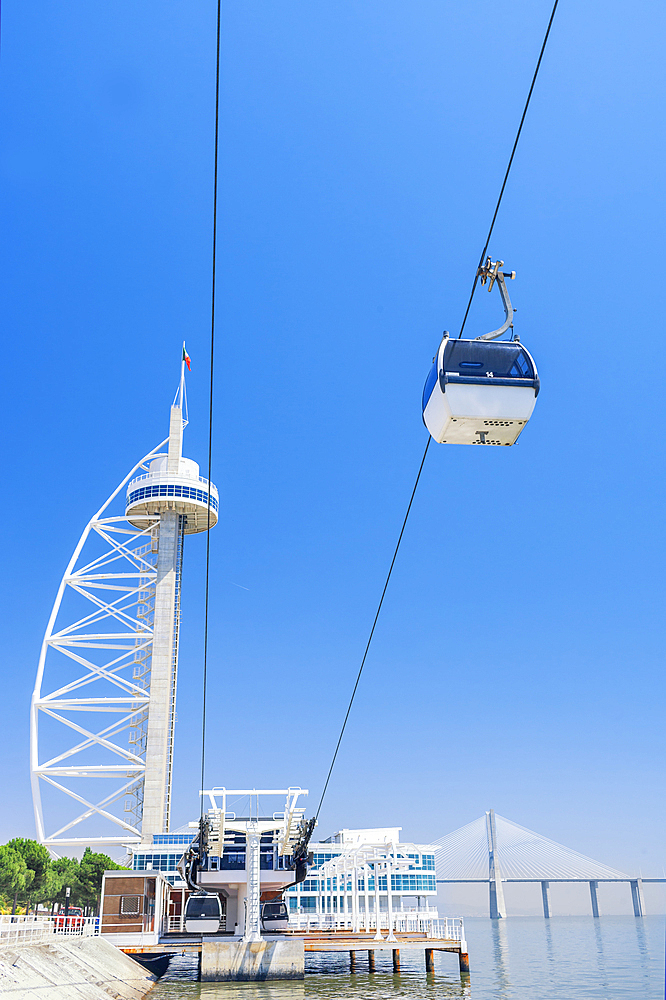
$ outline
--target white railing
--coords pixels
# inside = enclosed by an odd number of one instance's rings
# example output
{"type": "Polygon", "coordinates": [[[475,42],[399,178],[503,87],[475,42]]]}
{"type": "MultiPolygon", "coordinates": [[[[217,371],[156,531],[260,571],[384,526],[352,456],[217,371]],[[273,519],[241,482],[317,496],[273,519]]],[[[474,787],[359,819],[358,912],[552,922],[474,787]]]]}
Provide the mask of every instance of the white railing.
{"type": "MultiPolygon", "coordinates": [[[[185,933],[185,918],[180,916],[168,916],[164,922],[166,933],[185,933]]],[[[226,915],[223,914],[220,921],[219,931],[226,932],[226,915]]]]}
{"type": "MultiPolygon", "coordinates": [[[[423,910],[393,912],[390,923],[388,913],[379,913],[379,929],[388,933],[390,928],[396,933],[425,935],[429,938],[441,938],[458,941],[464,939],[463,918],[439,918],[438,912],[434,907],[423,910]]],[[[297,931],[345,931],[362,933],[377,932],[377,921],[374,913],[360,914],[355,926],[351,914],[292,914],[289,920],[289,929],[297,931]]]]}
{"type": "MultiPolygon", "coordinates": [[[[127,487],[128,494],[137,483],[148,480],[178,480],[184,482],[198,482],[203,484],[208,488],[209,484],[209,480],[201,476],[197,477],[182,475],[179,473],[170,473],[165,470],[162,471],[144,474],[131,480],[127,487]]],[[[219,492],[213,483],[212,491],[215,496],[219,492]]]]}
{"type": "Polygon", "coordinates": [[[428,936],[444,939],[458,941],[465,945],[464,920],[460,917],[450,917],[448,918],[441,918],[433,923],[432,928],[432,933],[428,936]]]}
{"type": "Polygon", "coordinates": [[[90,937],[99,935],[99,918],[95,917],[63,916],[65,915],[47,916],[38,915],[32,916],[1,914],[0,919],[0,946],[36,943],[42,943],[52,940],[54,936],[63,937],[90,937]]]}

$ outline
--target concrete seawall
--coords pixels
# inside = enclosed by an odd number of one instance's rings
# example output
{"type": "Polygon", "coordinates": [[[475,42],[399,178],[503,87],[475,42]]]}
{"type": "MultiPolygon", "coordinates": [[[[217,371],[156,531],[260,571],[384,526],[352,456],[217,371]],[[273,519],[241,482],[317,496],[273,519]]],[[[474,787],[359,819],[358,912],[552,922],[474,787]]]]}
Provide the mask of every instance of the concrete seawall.
{"type": "Polygon", "coordinates": [[[106,941],[98,937],[83,938],[62,938],[46,943],[11,945],[0,948],[0,996],[13,1000],[108,1000],[109,996],[117,1000],[141,1000],[151,988],[155,980],[144,968],[106,941]]]}
{"type": "Polygon", "coordinates": [[[201,953],[201,980],[209,982],[296,979],[304,979],[304,945],[302,939],[264,939],[257,942],[204,940],[201,953]]]}

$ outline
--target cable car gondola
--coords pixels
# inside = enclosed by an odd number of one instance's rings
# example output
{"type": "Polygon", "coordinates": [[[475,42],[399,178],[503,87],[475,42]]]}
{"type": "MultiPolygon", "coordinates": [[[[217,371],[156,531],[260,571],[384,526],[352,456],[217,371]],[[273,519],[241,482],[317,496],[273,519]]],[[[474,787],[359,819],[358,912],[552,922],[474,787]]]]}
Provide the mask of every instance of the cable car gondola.
{"type": "Polygon", "coordinates": [[[288,927],[289,917],[287,907],[284,900],[275,900],[268,902],[264,902],[261,907],[261,917],[262,929],[267,932],[280,932],[287,931],[288,927]]]}
{"type": "Polygon", "coordinates": [[[218,932],[222,915],[222,907],[219,895],[201,890],[191,895],[186,902],[185,911],[185,929],[188,934],[212,934],[218,932]]]}
{"type": "Polygon", "coordinates": [[[424,388],[423,399],[423,420],[432,437],[439,443],[501,445],[513,445],[532,415],[540,386],[535,361],[518,340],[500,341],[495,340],[512,327],[513,311],[505,282],[506,277],[515,277],[515,271],[505,275],[498,269],[504,265],[502,261],[492,262],[489,257],[484,266],[478,270],[483,284],[490,279],[490,290],[496,280],[501,295],[507,319],[502,327],[474,340],[452,339],[445,333],[424,388]]]}

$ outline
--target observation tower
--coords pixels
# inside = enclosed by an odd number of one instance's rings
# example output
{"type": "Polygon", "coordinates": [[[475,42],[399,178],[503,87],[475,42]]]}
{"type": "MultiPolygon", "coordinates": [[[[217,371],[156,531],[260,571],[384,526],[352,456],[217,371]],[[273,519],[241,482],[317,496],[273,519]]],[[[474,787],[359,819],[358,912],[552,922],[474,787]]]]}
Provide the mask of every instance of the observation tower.
{"type": "Polygon", "coordinates": [[[86,526],[61,580],[42,644],[31,708],[31,774],[37,836],[47,847],[137,844],[169,831],[179,642],[181,579],[184,537],[216,526],[218,515],[218,490],[199,474],[199,465],[181,454],[187,410],[183,359],[180,383],[170,414],[169,436],[136,464],[86,526]],[[111,513],[124,492],[124,512],[111,513]]]}

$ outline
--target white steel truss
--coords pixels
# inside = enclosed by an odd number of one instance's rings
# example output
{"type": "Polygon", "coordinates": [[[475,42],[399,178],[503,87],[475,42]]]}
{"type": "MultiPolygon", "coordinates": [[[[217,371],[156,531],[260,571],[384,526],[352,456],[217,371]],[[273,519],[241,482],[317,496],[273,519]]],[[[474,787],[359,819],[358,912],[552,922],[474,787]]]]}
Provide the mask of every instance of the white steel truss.
{"type": "Polygon", "coordinates": [[[31,783],[38,840],[50,847],[93,845],[117,846],[140,842],[152,647],[157,538],[161,515],[132,516],[133,525],[123,516],[103,516],[134,474],[159,454],[166,440],[138,462],[85,527],[60,583],[43,640],[31,706],[31,783]],[[49,795],[46,826],[41,792],[44,785],[60,794],[49,795]],[[59,827],[52,831],[51,813],[59,827]],[[104,723],[96,722],[101,712],[104,723]]]}

